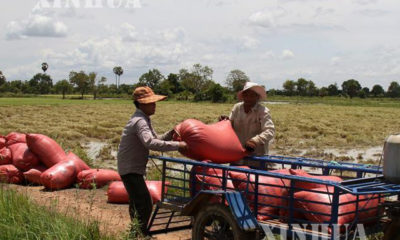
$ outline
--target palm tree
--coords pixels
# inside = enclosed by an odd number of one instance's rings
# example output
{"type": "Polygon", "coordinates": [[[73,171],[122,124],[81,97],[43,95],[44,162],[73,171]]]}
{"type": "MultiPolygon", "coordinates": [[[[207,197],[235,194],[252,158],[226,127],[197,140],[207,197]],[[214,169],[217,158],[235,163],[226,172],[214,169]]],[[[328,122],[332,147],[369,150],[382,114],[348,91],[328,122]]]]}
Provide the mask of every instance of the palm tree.
{"type": "Polygon", "coordinates": [[[116,77],[116,84],[117,88],[119,87],[120,79],[120,75],[124,74],[123,73],[123,70],[121,66],[117,66],[113,68],[113,71],[116,77]]]}
{"type": "Polygon", "coordinates": [[[48,64],[45,62],[43,62],[42,65],[42,69],[44,72],[45,73],[48,68],[48,64]]]}

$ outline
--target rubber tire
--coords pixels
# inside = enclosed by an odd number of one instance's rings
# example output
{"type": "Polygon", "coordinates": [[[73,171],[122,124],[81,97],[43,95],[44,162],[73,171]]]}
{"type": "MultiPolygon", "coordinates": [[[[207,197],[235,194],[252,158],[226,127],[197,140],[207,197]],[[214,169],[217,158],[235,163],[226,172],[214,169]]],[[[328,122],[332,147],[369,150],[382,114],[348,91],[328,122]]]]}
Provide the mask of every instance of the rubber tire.
{"type": "MultiPolygon", "coordinates": [[[[209,217],[214,216],[221,217],[228,223],[230,228],[232,232],[233,238],[228,238],[234,240],[246,240],[255,239],[255,231],[251,232],[247,232],[242,230],[237,223],[230,210],[227,206],[220,204],[212,204],[201,208],[197,214],[194,218],[193,226],[192,231],[192,240],[201,240],[205,239],[203,235],[204,231],[204,227],[207,223],[209,217]]],[[[217,239],[222,240],[221,237],[217,239]]]]}
{"type": "Polygon", "coordinates": [[[383,239],[386,240],[400,240],[400,230],[399,232],[400,224],[400,219],[397,219],[397,221],[395,221],[389,224],[385,230],[384,237],[383,239]]]}

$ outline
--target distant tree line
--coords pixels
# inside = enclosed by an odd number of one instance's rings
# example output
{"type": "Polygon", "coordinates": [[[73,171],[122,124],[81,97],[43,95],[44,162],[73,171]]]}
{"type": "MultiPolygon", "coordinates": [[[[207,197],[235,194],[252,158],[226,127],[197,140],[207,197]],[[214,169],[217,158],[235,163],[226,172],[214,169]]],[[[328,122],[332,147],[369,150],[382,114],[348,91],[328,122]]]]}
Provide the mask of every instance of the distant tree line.
{"type": "Polygon", "coordinates": [[[341,90],[336,83],[330,85],[326,87],[317,88],[313,81],[304,79],[305,78],[300,78],[296,81],[292,80],[286,80],[283,84],[283,90],[270,89],[269,94],[272,95],[295,96],[318,96],[322,97],[327,96],[341,96],[353,98],[354,97],[366,98],[369,97],[389,97],[396,98],[400,97],[400,87],[399,83],[395,81],[391,82],[386,92],[380,84],[376,84],[370,89],[367,87],[362,87],[360,83],[356,79],[351,79],[344,81],[341,85],[341,90]]]}
{"type": "MultiPolygon", "coordinates": [[[[141,75],[135,84],[120,84],[120,78],[123,73],[122,67],[118,66],[114,67],[113,71],[115,75],[115,84],[106,84],[107,79],[94,72],[87,73],[83,71],[76,72],[71,70],[68,79],[59,80],[55,84],[50,75],[45,73],[49,65],[43,62],[42,67],[43,73],[38,73],[29,80],[24,81],[20,80],[8,81],[0,70],[0,94],[30,94],[34,95],[43,94],[62,94],[63,98],[68,94],[79,94],[81,98],[88,94],[92,94],[94,99],[101,97],[127,97],[131,95],[133,89],[139,86],[150,86],[156,93],[166,95],[177,100],[223,102],[235,100],[236,92],[241,90],[246,82],[251,80],[243,71],[236,69],[230,71],[225,80],[225,86],[222,86],[213,80],[213,69],[207,66],[203,66],[200,64],[195,64],[189,69],[184,68],[180,69],[178,73],[169,73],[166,77],[157,69],[151,69],[147,72],[141,75]]],[[[377,84],[370,89],[362,86],[357,80],[352,79],[342,82],[340,90],[336,83],[325,87],[318,88],[313,81],[300,78],[296,81],[292,80],[286,80],[283,84],[283,89],[272,89],[268,91],[269,95],[322,97],[329,96],[338,96],[367,98],[368,97],[389,97],[396,98],[400,97],[400,85],[394,81],[390,84],[389,88],[385,91],[381,85],[377,84]]]]}

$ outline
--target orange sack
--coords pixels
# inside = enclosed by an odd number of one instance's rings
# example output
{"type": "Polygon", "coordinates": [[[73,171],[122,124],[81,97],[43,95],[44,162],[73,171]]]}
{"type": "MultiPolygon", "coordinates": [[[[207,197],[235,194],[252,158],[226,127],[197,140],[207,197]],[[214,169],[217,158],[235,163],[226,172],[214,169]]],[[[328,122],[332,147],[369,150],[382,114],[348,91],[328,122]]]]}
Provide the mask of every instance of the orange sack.
{"type": "Polygon", "coordinates": [[[17,184],[20,183],[21,183],[24,181],[24,177],[21,171],[11,164],[8,164],[4,165],[0,165],[0,182],[17,184]]]}
{"type": "MultiPolygon", "coordinates": [[[[193,197],[196,194],[201,190],[222,190],[223,184],[223,170],[221,169],[205,167],[206,166],[193,166],[190,173],[190,183],[189,181],[190,192],[193,197]]],[[[230,180],[227,171],[226,176],[227,179],[226,184],[226,189],[235,189],[231,180],[230,180]]]]}
{"type": "Polygon", "coordinates": [[[77,174],[77,181],[78,183],[80,188],[86,189],[90,189],[94,187],[99,188],[100,188],[108,184],[109,182],[114,181],[121,181],[120,175],[116,171],[107,169],[91,169],[87,170],[84,170],[77,174]]]}
{"type": "MultiPolygon", "coordinates": [[[[290,179],[283,179],[276,177],[259,176],[258,194],[258,213],[257,220],[267,220],[273,218],[279,214],[279,207],[286,204],[285,198],[288,194],[288,189],[290,186],[290,179]]],[[[235,188],[244,193],[250,207],[254,209],[255,191],[255,178],[254,174],[249,174],[241,172],[230,171],[229,174],[232,179],[233,184],[235,188]]],[[[275,170],[270,172],[275,172],[284,174],[289,172],[286,170],[275,170]]]]}
{"type": "Polygon", "coordinates": [[[4,148],[0,148],[0,165],[8,164],[12,163],[12,154],[10,149],[6,147],[2,147],[4,148]]]}
{"type": "MultiPolygon", "coordinates": [[[[109,186],[107,193],[109,203],[129,203],[129,196],[122,181],[113,181],[109,186]]],[[[153,204],[154,204],[161,200],[161,197],[162,181],[152,181],[146,180],[148,181],[145,181],[150,194],[152,199],[153,204]]],[[[166,182],[165,191],[167,191],[167,185],[170,183],[166,182]]]]}
{"type": "Polygon", "coordinates": [[[42,173],[47,170],[47,167],[43,165],[38,165],[27,171],[23,173],[24,176],[26,180],[30,183],[37,184],[41,185],[42,184],[40,178],[42,173]]]}
{"type": "Polygon", "coordinates": [[[23,171],[26,171],[30,169],[39,164],[39,160],[37,156],[33,153],[31,152],[26,143],[16,143],[9,146],[10,149],[12,154],[12,164],[14,165],[19,169],[23,171]]]}
{"type": "MultiPolygon", "coordinates": [[[[329,222],[331,211],[333,195],[328,193],[333,193],[334,189],[333,187],[312,189],[319,192],[302,191],[295,193],[294,198],[295,198],[294,207],[306,211],[302,213],[305,217],[307,219],[314,222],[321,223],[329,222]],[[320,214],[328,214],[328,216],[322,215],[320,214]],[[303,200],[310,201],[314,202],[306,202],[303,200]]],[[[371,222],[366,219],[377,216],[378,211],[377,207],[379,203],[384,201],[383,197],[379,199],[377,195],[360,195],[358,202],[358,210],[360,211],[359,218],[359,222],[371,222]]],[[[349,194],[341,194],[339,197],[339,209],[338,224],[340,225],[350,223],[355,219],[355,215],[357,198],[355,195],[349,194]]]]}
{"type": "Polygon", "coordinates": [[[72,152],[69,152],[67,155],[67,160],[71,160],[73,161],[76,168],[76,172],[77,174],[82,171],[85,170],[89,170],[90,168],[85,162],[72,152]]]}
{"type": "Polygon", "coordinates": [[[0,149],[4,148],[5,146],[6,148],[6,138],[4,136],[0,135],[0,149]]]}
{"type": "Polygon", "coordinates": [[[40,134],[26,134],[26,138],[29,149],[38,156],[41,162],[49,168],[56,164],[65,160],[66,159],[66,155],[64,151],[59,144],[52,139],[44,135],[40,134]]]}
{"type": "Polygon", "coordinates": [[[245,151],[233,129],[229,120],[221,121],[213,124],[207,125],[195,119],[187,119],[175,127],[176,134],[174,136],[174,140],[179,141],[185,141],[188,145],[188,150],[183,154],[188,157],[197,160],[210,160],[216,163],[226,163],[238,161],[246,155],[245,151]]]}
{"type": "Polygon", "coordinates": [[[74,161],[69,160],[67,161],[59,162],[41,174],[40,179],[41,183],[48,189],[53,190],[63,189],[69,187],[75,182],[76,178],[76,169],[74,161]]]}
{"type": "Polygon", "coordinates": [[[15,132],[11,132],[5,137],[6,139],[6,145],[8,146],[12,145],[16,143],[26,143],[26,135],[22,133],[15,132]]]}
{"type": "MultiPolygon", "coordinates": [[[[301,169],[290,169],[290,173],[293,175],[311,178],[328,181],[339,182],[343,181],[340,177],[334,176],[316,176],[308,174],[307,172],[301,169]]],[[[309,182],[303,181],[296,181],[295,183],[295,187],[297,191],[308,190],[318,188],[327,187],[327,185],[309,182]]]]}

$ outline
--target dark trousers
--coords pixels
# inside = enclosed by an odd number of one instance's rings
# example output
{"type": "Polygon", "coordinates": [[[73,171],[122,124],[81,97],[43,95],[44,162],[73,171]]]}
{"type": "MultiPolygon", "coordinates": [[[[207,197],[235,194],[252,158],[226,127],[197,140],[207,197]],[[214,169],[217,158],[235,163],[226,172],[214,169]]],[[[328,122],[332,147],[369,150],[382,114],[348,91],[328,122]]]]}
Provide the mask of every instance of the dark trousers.
{"type": "Polygon", "coordinates": [[[152,202],[150,194],[145,183],[143,175],[137,174],[130,174],[122,175],[121,177],[125,187],[128,193],[130,201],[129,204],[129,211],[131,219],[137,218],[140,224],[141,231],[144,235],[148,235],[147,227],[152,211],[152,202]]]}

